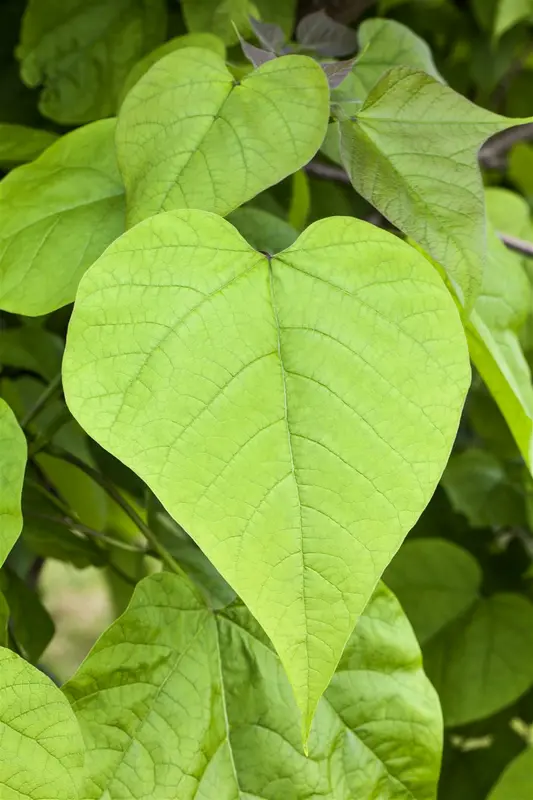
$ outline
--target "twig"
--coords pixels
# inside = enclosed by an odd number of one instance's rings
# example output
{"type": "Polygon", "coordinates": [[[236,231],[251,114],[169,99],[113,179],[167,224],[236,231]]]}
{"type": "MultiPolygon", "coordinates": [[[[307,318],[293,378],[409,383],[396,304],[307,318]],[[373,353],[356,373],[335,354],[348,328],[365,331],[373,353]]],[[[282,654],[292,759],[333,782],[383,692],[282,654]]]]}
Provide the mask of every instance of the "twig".
{"type": "Polygon", "coordinates": [[[58,373],[41,394],[37,400],[27,413],[21,420],[21,428],[26,429],[52,396],[61,389],[61,373],[58,373]]]}
{"type": "Polygon", "coordinates": [[[305,171],[309,174],[323,180],[331,180],[347,184],[351,183],[350,179],[346,172],[342,167],[314,160],[305,165],[305,171]]]}
{"type": "Polygon", "coordinates": [[[527,257],[533,258],[533,243],[505,233],[497,232],[497,234],[501,241],[511,250],[527,257]]]}

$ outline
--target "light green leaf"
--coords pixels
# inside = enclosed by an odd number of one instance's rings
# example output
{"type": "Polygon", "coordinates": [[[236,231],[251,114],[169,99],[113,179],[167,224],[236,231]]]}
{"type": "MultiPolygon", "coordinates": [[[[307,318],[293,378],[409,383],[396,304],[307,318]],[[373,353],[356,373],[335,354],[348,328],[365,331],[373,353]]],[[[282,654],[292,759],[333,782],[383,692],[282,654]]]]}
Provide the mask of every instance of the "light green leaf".
{"type": "Polygon", "coordinates": [[[517,193],[501,187],[490,187],[485,190],[485,196],[488,218],[497,232],[509,234],[516,237],[525,239],[532,238],[533,228],[530,216],[530,209],[528,203],[517,193]]]}
{"type": "Polygon", "coordinates": [[[217,614],[207,609],[186,581],[167,573],[145,579],[137,588],[127,612],[103,635],[65,689],[81,726],[87,748],[86,779],[82,795],[87,800],[119,796],[163,800],[174,797],[205,800],[262,797],[302,800],[312,797],[366,800],[389,797],[399,800],[428,800],[434,796],[440,758],[441,722],[437,699],[422,671],[418,646],[396,600],[383,586],[375,592],[345,650],[339,669],[319,706],[309,740],[309,758],[303,756],[299,714],[281,666],[267,638],[244,606],[237,605],[217,614]],[[379,705],[387,708],[386,716],[377,711],[379,705]]]}
{"type": "Polygon", "coordinates": [[[464,324],[472,360],[494,398],[507,422],[522,455],[529,469],[533,470],[533,392],[530,370],[520,345],[518,334],[526,315],[531,289],[519,259],[502,244],[491,229],[489,229],[488,257],[486,263],[482,291],[469,318],[464,324]]]}
{"type": "Polygon", "coordinates": [[[27,450],[25,437],[8,405],[0,398],[0,565],[1,567],[19,536],[22,528],[21,495],[26,463],[27,450]]]}
{"type": "Polygon", "coordinates": [[[69,704],[59,689],[44,675],[11,651],[0,647],[0,749],[2,756],[0,767],[0,794],[4,800],[76,800],[81,796],[78,791],[84,759],[84,748],[79,726],[69,704]]]}
{"type": "Polygon", "coordinates": [[[0,182],[0,213],[2,220],[0,235],[0,309],[30,316],[45,314],[73,301],[79,280],[86,269],[123,230],[125,214],[123,188],[116,162],[113,139],[115,127],[115,120],[104,120],[74,131],[63,137],[33,163],[15,169],[0,182]]]}
{"type": "Polygon", "coordinates": [[[126,95],[131,89],[150,68],[154,64],[167,54],[188,47],[202,48],[211,50],[224,59],[226,55],[226,49],[222,40],[213,34],[209,33],[192,33],[173,38],[151,52],[138,62],[131,70],[127,77],[121,92],[121,102],[126,95]]]}
{"type": "Polygon", "coordinates": [[[398,596],[423,646],[425,670],[439,694],[446,726],[456,726],[487,717],[518,699],[533,684],[533,604],[521,595],[502,593],[486,597],[480,594],[481,572],[476,562],[468,552],[449,542],[437,539],[418,539],[406,543],[387,570],[385,580],[398,596]]]}
{"type": "Polygon", "coordinates": [[[493,24],[494,37],[500,37],[508,30],[522,20],[530,20],[533,16],[533,0],[498,0],[497,8],[493,24]]]}
{"type": "MultiPolygon", "coordinates": [[[[333,94],[334,99],[343,102],[364,101],[373,87],[386,72],[393,67],[405,66],[421,70],[441,81],[443,80],[434,63],[430,48],[425,41],[404,25],[393,20],[372,18],[361,23],[358,30],[358,37],[360,54],[350,74],[333,94]]],[[[355,114],[357,106],[353,104],[355,114]]]]}
{"type": "Polygon", "coordinates": [[[238,42],[238,37],[234,25],[238,30],[240,34],[245,37],[251,33],[250,16],[279,25],[288,36],[292,31],[296,7],[296,0],[182,0],[181,6],[188,29],[193,32],[202,31],[208,31],[220,37],[226,44],[231,45],[238,42]]]}
{"type": "Polygon", "coordinates": [[[510,150],[508,158],[508,171],[509,177],[513,184],[529,199],[533,199],[533,147],[525,142],[519,142],[510,150]]]}
{"type": "Polygon", "coordinates": [[[530,800],[533,795],[533,748],[529,747],[518,756],[511,762],[502,775],[489,795],[488,800],[530,800]]]}
{"type": "Polygon", "coordinates": [[[10,610],[10,619],[14,638],[20,651],[25,658],[32,663],[37,662],[50,642],[54,634],[54,623],[41,601],[37,593],[26,584],[24,580],[8,568],[4,568],[0,573],[0,589],[3,593],[10,610]]]}
{"type": "Polygon", "coordinates": [[[63,371],[67,402],[74,415],[92,437],[135,471],[151,488],[169,512],[195,540],[247,605],[271,638],[287,670],[308,727],[318,699],[329,682],[343,648],[383,569],[431,497],[449,455],[470,376],[463,330],[452,299],[437,274],[419,254],[392,235],[354,218],[329,218],[309,227],[290,249],[270,259],[252,249],[226,220],[198,210],[160,214],[135,227],[110,247],[81,284],[69,332],[63,371]]]}
{"type": "Polygon", "coordinates": [[[23,125],[0,123],[0,166],[4,169],[30,161],[37,157],[58,138],[56,134],[43,130],[31,128],[23,125]]]}
{"type": "Polygon", "coordinates": [[[270,61],[237,82],[219,56],[213,52],[189,47],[168,55],[155,64],[130,92],[122,105],[117,128],[117,153],[127,192],[129,224],[133,224],[161,210],[188,207],[199,208],[224,215],[301,167],[311,159],[324,140],[329,113],[329,92],[325,75],[319,65],[308,57],[292,55],[270,61]]]}
{"type": "Polygon", "coordinates": [[[228,220],[255,249],[273,254],[277,253],[291,246],[298,237],[298,232],[287,222],[274,214],[259,208],[248,206],[234,210],[228,217],[228,220]]]}
{"type": "Polygon", "coordinates": [[[412,238],[443,266],[462,304],[470,308],[480,290],[486,256],[485,210],[481,178],[477,164],[477,152],[483,142],[497,132],[526,120],[507,119],[475,106],[465,98],[424,73],[403,67],[390,70],[373,89],[355,119],[339,122],[342,161],[356,190],[379,210],[391,222],[412,238]]]}
{"type": "Polygon", "coordinates": [[[518,482],[513,482],[507,473],[502,462],[491,452],[479,448],[472,448],[464,452],[451,456],[441,481],[455,510],[465,515],[472,527],[503,527],[513,525],[521,525],[525,523],[525,510],[522,486],[518,482]]]}
{"type": "Polygon", "coordinates": [[[84,123],[113,115],[116,111],[119,94],[131,67],[144,55],[163,41],[166,33],[166,3],[162,0],[115,0],[108,2],[95,0],[29,0],[23,19],[20,44],[17,50],[22,80],[30,87],[44,86],[40,99],[39,108],[42,114],[62,124],[84,123]]]}

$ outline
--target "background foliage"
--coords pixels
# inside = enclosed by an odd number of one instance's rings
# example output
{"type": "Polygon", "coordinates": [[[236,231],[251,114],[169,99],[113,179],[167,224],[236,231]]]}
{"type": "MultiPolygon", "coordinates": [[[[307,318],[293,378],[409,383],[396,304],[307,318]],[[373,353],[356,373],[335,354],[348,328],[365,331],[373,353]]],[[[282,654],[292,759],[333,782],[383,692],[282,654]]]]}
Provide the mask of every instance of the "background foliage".
{"type": "Polygon", "coordinates": [[[533,390],[530,370],[533,363],[533,4],[527,0],[167,0],[5,0],[0,3],[0,596],[0,785],[10,798],[283,798],[326,797],[363,800],[529,800],[533,795],[533,390]],[[268,359],[283,348],[294,377],[286,382],[299,425],[291,472],[306,474],[313,531],[295,547],[316,575],[300,599],[300,574],[269,531],[296,529],[285,493],[264,514],[261,551],[241,547],[260,503],[257,486],[284,487],[286,463],[272,464],[259,447],[241,462],[230,445],[266,434],[277,448],[280,408],[287,404],[268,359]],[[252,366],[254,381],[237,383],[258,414],[238,414],[239,396],[217,412],[225,434],[204,414],[224,373],[234,378],[252,366]],[[192,308],[189,293],[208,296],[201,325],[167,348],[160,332],[192,308]],[[319,319],[323,338],[281,340],[284,328],[315,333],[319,319]],[[447,460],[469,380],[466,345],[474,370],[451,455],[447,460]],[[335,442],[313,439],[317,428],[344,432],[335,442]],[[236,293],[231,283],[250,272],[257,276],[236,293]],[[342,488],[334,506],[326,490],[329,479],[342,488]],[[189,438],[176,438],[176,405],[189,438]],[[380,281],[385,266],[399,285],[391,289],[380,281]],[[361,381],[344,381],[356,357],[361,381]],[[358,536],[355,554],[341,531],[358,536]],[[214,462],[229,467],[219,484],[214,462]],[[171,383],[174,365],[180,364],[180,386],[171,383]],[[353,514],[350,491],[363,499],[353,514]],[[348,351],[337,358],[329,339],[348,351]],[[267,309],[267,283],[277,296],[267,309]],[[163,469],[161,451],[175,454],[163,469]],[[297,375],[315,385],[302,390],[297,375]]]}

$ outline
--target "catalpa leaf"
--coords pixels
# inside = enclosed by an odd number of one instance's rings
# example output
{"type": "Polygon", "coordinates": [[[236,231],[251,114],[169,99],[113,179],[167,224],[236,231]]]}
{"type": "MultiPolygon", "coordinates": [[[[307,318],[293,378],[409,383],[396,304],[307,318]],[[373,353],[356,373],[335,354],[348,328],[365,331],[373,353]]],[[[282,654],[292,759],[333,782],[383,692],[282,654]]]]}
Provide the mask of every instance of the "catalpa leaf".
{"type": "Polygon", "coordinates": [[[10,312],[32,316],[45,314],[73,301],[80,277],[86,269],[124,229],[125,221],[124,191],[114,153],[115,120],[103,120],[71,132],[50,147],[36,161],[13,170],[0,183],[0,214],[3,220],[0,235],[0,308],[10,312]]]}
{"type": "MultiPolygon", "coordinates": [[[[393,67],[405,66],[421,70],[438,80],[443,81],[436,67],[429,47],[426,42],[401,23],[386,19],[372,18],[362,22],[358,29],[359,54],[352,69],[350,77],[343,82],[342,88],[333,93],[334,101],[345,102],[348,109],[348,103],[363,102],[373,87],[386,72],[393,67]]],[[[354,105],[354,113],[358,106],[354,105]]]]}
{"type": "Polygon", "coordinates": [[[267,63],[244,77],[241,82],[235,81],[222,58],[210,51],[188,48],[170,54],[155,64],[128,94],[120,111],[116,137],[119,163],[126,184],[129,222],[133,224],[162,210],[187,207],[199,208],[224,215],[306,164],[319,148],[325,136],[329,113],[329,92],[325,75],[317,63],[305,56],[285,56],[267,63]]]}
{"type": "Polygon", "coordinates": [[[228,220],[255,249],[273,255],[291,246],[298,237],[298,232],[288,222],[273,214],[260,208],[248,206],[237,209],[228,216],[228,220]]]}
{"type": "Polygon", "coordinates": [[[422,671],[420,653],[411,630],[395,598],[382,586],[375,591],[346,647],[339,669],[319,706],[309,739],[308,759],[302,749],[299,714],[283,669],[268,639],[246,608],[238,603],[218,613],[207,608],[188,581],[167,573],[145,579],[136,589],[127,611],[101,638],[64,689],[80,722],[87,749],[86,778],[82,794],[85,800],[123,796],[149,800],[263,797],[300,800],[311,797],[366,800],[388,796],[404,800],[425,800],[434,796],[440,761],[441,720],[437,697],[422,671]],[[375,710],[382,704],[388,709],[385,716],[375,710]]]}
{"type": "Polygon", "coordinates": [[[21,495],[26,463],[27,450],[25,437],[7,403],[0,399],[0,566],[3,564],[20,534],[22,528],[21,495]]]}
{"type": "Polygon", "coordinates": [[[276,24],[287,35],[291,33],[296,9],[296,0],[182,0],[181,5],[186,24],[190,31],[210,31],[223,39],[226,44],[230,45],[235,44],[238,40],[236,28],[244,35],[248,35],[252,29],[252,18],[276,24]]]}
{"type": "Polygon", "coordinates": [[[482,143],[494,133],[528,120],[508,119],[478,107],[425,73],[404,67],[391,69],[375,86],[354,118],[339,123],[341,158],[356,190],[371,203],[392,223],[422,246],[445,270],[462,304],[471,307],[481,287],[486,253],[485,211],[481,177],[477,164],[477,153],[482,143]]]}
{"type": "Polygon", "coordinates": [[[0,573],[0,588],[9,606],[10,612],[10,627],[19,652],[31,663],[36,663],[43,653],[54,635],[54,623],[41,601],[37,593],[27,585],[25,581],[14,572],[5,567],[0,573]]]}
{"type": "Polygon", "coordinates": [[[488,800],[523,800],[529,800],[533,794],[533,748],[530,746],[513,760],[505,770],[488,796],[488,800]]]}
{"type": "Polygon", "coordinates": [[[108,2],[96,0],[29,0],[23,19],[20,44],[17,50],[22,79],[30,87],[44,86],[38,107],[43,115],[63,124],[84,123],[115,114],[119,93],[132,66],[144,55],[164,40],[166,31],[166,3],[162,0],[115,0],[108,2]]]}
{"type": "Polygon", "coordinates": [[[385,580],[397,595],[423,646],[424,664],[428,676],[438,692],[446,726],[461,725],[490,716],[519,698],[533,683],[531,667],[533,656],[533,604],[520,594],[498,593],[485,598],[480,592],[482,574],[477,562],[468,552],[446,540],[432,539],[419,539],[405,543],[387,570],[385,580]]]}
{"type": "Polygon", "coordinates": [[[56,134],[47,131],[16,124],[0,123],[0,166],[4,169],[9,169],[14,166],[30,161],[37,157],[58,138],[56,134]]]}
{"type": "Polygon", "coordinates": [[[84,748],[80,729],[75,716],[62,692],[44,675],[13,652],[0,647],[0,749],[2,753],[0,768],[0,795],[7,800],[78,800],[82,769],[84,761],[84,748]]]}
{"type": "Polygon", "coordinates": [[[166,508],[194,539],[244,601],[271,638],[291,679],[307,728],[349,636],[384,568],[430,498],[449,455],[470,375],[464,334],[453,300],[430,264],[398,238],[354,218],[333,218],[313,224],[289,249],[271,259],[252,249],[226,220],[199,210],[160,214],[135,227],[111,246],[81,283],[69,333],[64,365],[64,387],[70,409],[89,435],[134,470],[150,487],[166,508]]]}
{"type": "Polygon", "coordinates": [[[171,39],[151,52],[138,62],[131,70],[126,79],[120,95],[122,101],[126,95],[131,89],[150,68],[154,64],[163,57],[175,51],[188,47],[192,47],[211,50],[216,53],[224,60],[227,52],[224,44],[220,38],[210,33],[191,33],[171,39]]]}

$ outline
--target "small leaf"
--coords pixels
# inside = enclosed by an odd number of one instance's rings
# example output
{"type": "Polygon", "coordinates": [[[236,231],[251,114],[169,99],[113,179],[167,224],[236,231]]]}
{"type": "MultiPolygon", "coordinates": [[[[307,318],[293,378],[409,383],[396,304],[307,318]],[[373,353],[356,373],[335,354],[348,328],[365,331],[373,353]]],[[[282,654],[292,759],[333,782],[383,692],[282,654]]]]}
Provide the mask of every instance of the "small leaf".
{"type": "Polygon", "coordinates": [[[0,749],[2,756],[0,767],[0,794],[7,800],[78,800],[81,777],[84,760],[84,748],[79,726],[69,704],[59,689],[44,675],[15,654],[0,647],[0,749]]]}
{"type": "Polygon", "coordinates": [[[45,314],[73,301],[79,280],[85,270],[124,229],[124,191],[116,162],[113,139],[115,128],[115,120],[103,120],[69,133],[47,150],[34,162],[13,170],[0,183],[0,214],[3,220],[0,235],[0,308],[9,312],[33,316],[45,314]]]}
{"type": "Polygon", "coordinates": [[[270,259],[252,249],[224,219],[201,211],[180,211],[153,216],[114,243],[81,284],[70,326],[63,373],[67,404],[86,432],[143,478],[169,512],[193,538],[247,605],[274,643],[287,670],[307,727],[347,640],[383,569],[433,494],[453,442],[470,375],[463,330],[451,296],[430,264],[398,238],[354,218],[333,218],[313,224],[288,250],[270,259]]]}
{"type": "Polygon", "coordinates": [[[269,50],[260,48],[248,42],[239,35],[239,42],[242,50],[246,58],[252,63],[255,68],[257,68],[275,59],[276,58],[276,54],[269,50]]]}
{"type": "Polygon", "coordinates": [[[480,595],[481,571],[471,554],[448,541],[435,539],[418,539],[405,543],[387,571],[384,579],[396,592],[423,646],[425,670],[440,696],[446,726],[457,726],[490,716],[518,699],[533,683],[531,665],[533,658],[533,604],[520,594],[500,593],[487,597],[480,595]]]}
{"type": "Polygon", "coordinates": [[[26,464],[27,449],[25,437],[8,405],[0,398],[0,566],[4,563],[8,555],[19,536],[22,528],[21,499],[22,488],[26,464]]]}
{"type": "Polygon", "coordinates": [[[223,41],[213,34],[209,33],[191,33],[171,39],[151,52],[133,66],[126,79],[120,95],[120,106],[124,98],[131,89],[150,68],[154,64],[163,57],[173,52],[187,47],[191,47],[208,49],[216,53],[224,60],[226,56],[226,49],[223,41]]]}
{"type": "Polygon", "coordinates": [[[0,166],[4,169],[9,169],[18,164],[23,164],[36,158],[58,138],[56,134],[44,130],[31,128],[23,125],[0,123],[0,166]]]}
{"type": "Polygon", "coordinates": [[[166,29],[166,5],[164,0],[116,0],[104,4],[98,0],[29,0],[23,19],[20,44],[17,50],[22,80],[30,87],[44,86],[38,107],[43,115],[63,124],[75,124],[88,122],[113,115],[116,111],[118,96],[130,69],[140,58],[164,40],[166,29]]]}
{"type": "Polygon", "coordinates": [[[296,27],[296,39],[303,48],[311,50],[323,56],[335,57],[349,55],[357,49],[357,35],[354,30],[330,18],[325,11],[321,10],[309,14],[302,18],[296,27]]]}
{"type": "Polygon", "coordinates": [[[505,770],[488,796],[488,800],[529,800],[533,795],[533,748],[530,746],[514,759],[505,770]]]}
{"type": "Polygon", "coordinates": [[[347,77],[351,72],[356,59],[349,59],[351,60],[323,63],[322,67],[327,77],[330,88],[333,89],[337,88],[347,77]]]}
{"type": "Polygon", "coordinates": [[[278,25],[274,23],[260,21],[252,16],[250,19],[250,24],[253,32],[262,45],[267,49],[272,51],[273,53],[280,54],[285,43],[286,38],[283,29],[278,25]]]}
{"type": "Polygon", "coordinates": [[[507,31],[519,22],[523,20],[527,20],[531,21],[533,17],[533,0],[498,0],[493,25],[493,32],[495,37],[500,37],[507,31]]]}
{"type": "Polygon", "coordinates": [[[413,239],[444,267],[461,303],[470,309],[480,289],[486,257],[484,200],[481,178],[477,164],[477,153],[481,144],[494,133],[525,121],[508,119],[471,104],[468,100],[424,73],[405,68],[393,68],[373,88],[355,119],[339,123],[342,161],[356,190],[379,210],[388,220],[413,239]],[[453,137],[443,133],[454,129],[453,137]]]}
{"type": "Polygon", "coordinates": [[[167,56],[154,65],[129,93],[120,111],[117,133],[117,152],[127,191],[129,223],[133,224],[161,210],[184,207],[195,207],[225,215],[266,188],[278,182],[307,163],[318,149],[325,135],[329,113],[329,92],[326,79],[318,64],[305,56],[285,56],[268,63],[236,82],[221,58],[210,51],[187,48],[167,56]]]}
{"type": "Polygon", "coordinates": [[[207,608],[185,580],[167,573],[145,579],[136,589],[127,611],[101,638],[64,689],[80,722],[87,749],[86,778],[82,794],[84,800],[115,796],[189,800],[196,798],[274,797],[278,798],[341,797],[371,800],[381,796],[426,800],[434,795],[440,760],[441,722],[437,699],[422,671],[417,643],[395,598],[383,587],[377,588],[345,650],[341,664],[319,708],[309,739],[309,758],[303,756],[299,714],[281,666],[267,638],[244,606],[237,604],[216,614],[207,608]],[[380,703],[388,709],[385,717],[376,710],[380,703]]]}

